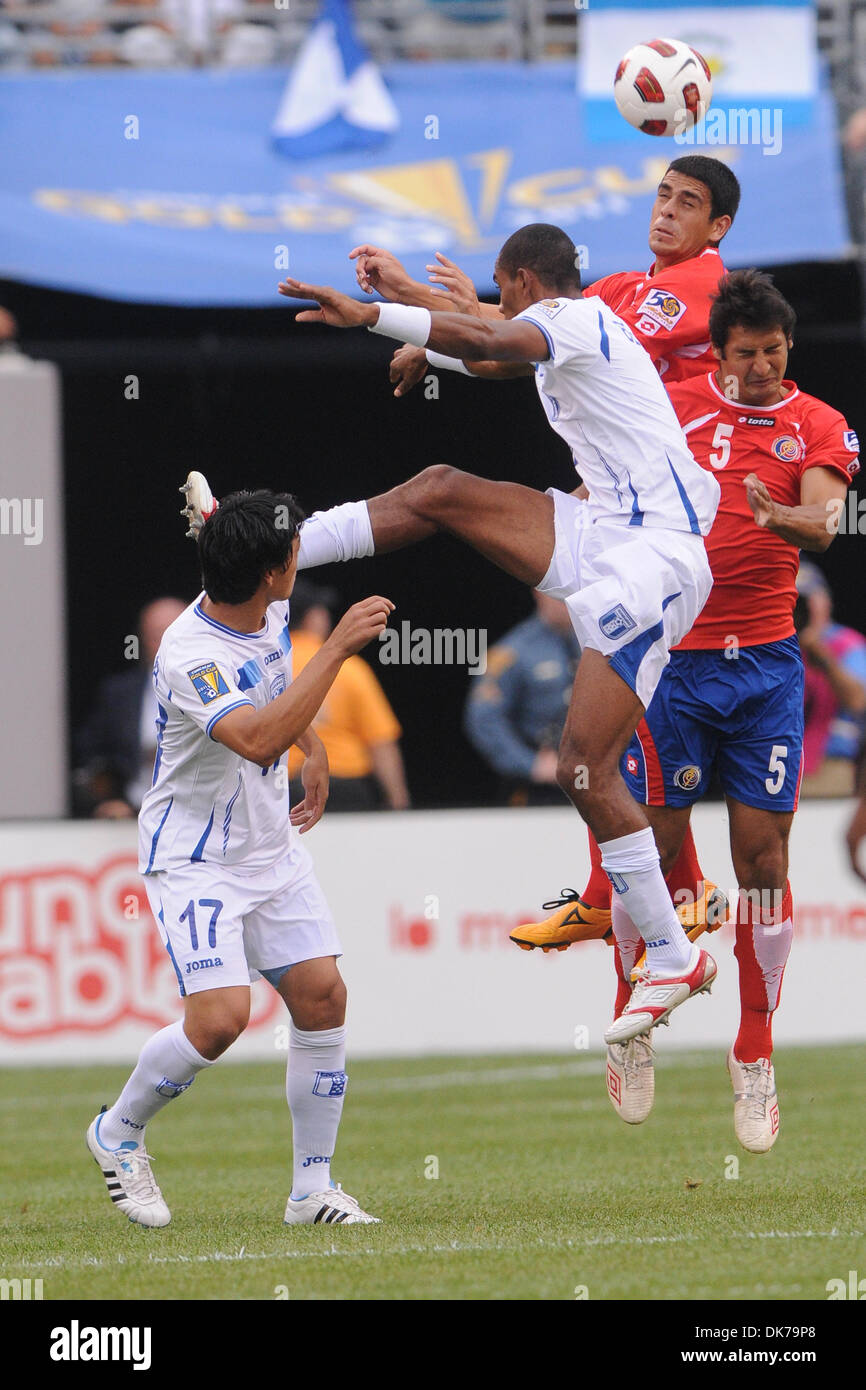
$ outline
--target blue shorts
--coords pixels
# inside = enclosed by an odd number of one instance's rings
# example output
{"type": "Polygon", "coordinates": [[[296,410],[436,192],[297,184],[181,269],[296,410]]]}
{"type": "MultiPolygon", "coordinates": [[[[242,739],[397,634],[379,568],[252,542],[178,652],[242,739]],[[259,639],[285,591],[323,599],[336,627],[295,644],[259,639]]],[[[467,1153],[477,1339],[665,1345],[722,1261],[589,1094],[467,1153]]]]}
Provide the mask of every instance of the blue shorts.
{"type": "Polygon", "coordinates": [[[675,650],[622,761],[622,772],[631,793],[641,804],[689,807],[705,793],[715,765],[725,794],[750,807],[785,812],[796,810],[801,777],[804,716],[804,669],[796,635],[778,642],[740,648],[735,659],[722,650],[675,650]]]}

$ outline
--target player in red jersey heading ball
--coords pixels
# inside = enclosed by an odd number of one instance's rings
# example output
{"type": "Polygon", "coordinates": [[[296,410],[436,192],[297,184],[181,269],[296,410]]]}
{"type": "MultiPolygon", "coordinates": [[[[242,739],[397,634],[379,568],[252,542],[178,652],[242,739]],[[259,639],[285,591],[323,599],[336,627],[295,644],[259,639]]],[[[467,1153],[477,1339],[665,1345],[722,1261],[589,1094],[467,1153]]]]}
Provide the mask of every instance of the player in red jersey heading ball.
{"type": "MultiPolygon", "coordinates": [[[[735,1131],[744,1148],[761,1153],[774,1144],[780,1123],[772,1056],[772,1021],[793,936],[792,899],[788,879],[788,838],[799,791],[803,736],[803,665],[793,623],[799,548],[821,552],[831,544],[849,482],[859,472],[858,439],[839,412],[784,378],[796,315],[766,274],[745,269],[723,280],[709,318],[717,371],[673,386],[668,393],[696,460],[717,475],[722,498],[706,544],[714,579],[710,597],[687,635],[675,649],[624,759],[624,779],[635,797],[646,804],[664,868],[675,859],[695,801],[702,796],[715,765],[728,807],[732,856],[739,887],[735,953],[739,964],[740,1027],[727,1059],[735,1094],[735,1131]]],[[[631,1124],[646,1119],[654,1099],[650,1040],[637,1038],[626,1048],[608,1049],[608,1091],[616,1111],[631,1124]]],[[[616,895],[613,910],[619,977],[617,1013],[631,997],[630,975],[641,944],[616,895]]]]}

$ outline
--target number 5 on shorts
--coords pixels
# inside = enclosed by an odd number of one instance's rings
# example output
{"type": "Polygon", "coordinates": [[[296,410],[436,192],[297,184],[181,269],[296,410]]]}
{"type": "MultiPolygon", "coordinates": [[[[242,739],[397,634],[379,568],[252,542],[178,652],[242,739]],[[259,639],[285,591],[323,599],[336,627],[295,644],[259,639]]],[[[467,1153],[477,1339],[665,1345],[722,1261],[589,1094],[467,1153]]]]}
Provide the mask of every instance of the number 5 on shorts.
{"type": "MultiPolygon", "coordinates": [[[[208,928],[208,945],[212,950],[216,945],[216,924],[224,903],[219,900],[201,899],[197,901],[200,908],[213,908],[208,928]]],[[[195,914],[195,904],[191,899],[179,918],[179,922],[188,921],[192,951],[198,951],[198,938],[195,914]]]]}
{"type": "Polygon", "coordinates": [[[775,795],[779,793],[785,780],[786,770],[784,761],[788,753],[788,745],[773,745],[767,770],[774,776],[765,778],[765,787],[768,793],[775,795]]]}

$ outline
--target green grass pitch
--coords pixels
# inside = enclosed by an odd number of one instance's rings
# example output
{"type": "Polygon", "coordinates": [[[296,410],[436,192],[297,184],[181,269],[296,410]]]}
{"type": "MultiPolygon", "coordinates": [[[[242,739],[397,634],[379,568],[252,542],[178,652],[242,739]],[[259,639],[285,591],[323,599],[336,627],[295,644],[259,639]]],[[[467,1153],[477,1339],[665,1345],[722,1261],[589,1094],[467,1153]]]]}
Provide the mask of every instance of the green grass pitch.
{"type": "Polygon", "coordinates": [[[174,1220],[165,1231],[147,1231],[130,1224],[111,1207],[102,1178],[84,1146],[84,1130],[101,1103],[115,1098],[127,1068],[10,1069],[2,1076],[2,1277],[42,1278],[44,1299],[275,1299],[692,1300],[826,1300],[826,1281],[866,1267],[862,1081],[866,1046],[782,1050],[776,1057],[783,1128],[770,1155],[748,1156],[733,1139],[731,1090],[721,1053],[662,1054],[658,1062],[655,1112],[640,1128],[625,1127],[609,1108],[600,1056],[437,1058],[353,1063],[334,1176],[383,1221],[379,1227],[283,1227],[290,1135],[282,1063],[224,1065],[208,1073],[151,1124],[147,1140],[174,1220]]]}

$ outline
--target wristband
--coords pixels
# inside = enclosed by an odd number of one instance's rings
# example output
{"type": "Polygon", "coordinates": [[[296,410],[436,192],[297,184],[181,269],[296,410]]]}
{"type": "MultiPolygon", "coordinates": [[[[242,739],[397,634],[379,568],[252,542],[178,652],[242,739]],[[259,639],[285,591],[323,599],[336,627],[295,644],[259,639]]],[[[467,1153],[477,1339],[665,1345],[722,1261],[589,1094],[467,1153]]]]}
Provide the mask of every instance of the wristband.
{"type": "Polygon", "coordinates": [[[368,325],[368,331],[397,339],[418,347],[424,347],[430,335],[432,322],[430,310],[401,304],[383,303],[379,305],[379,316],[376,323],[368,325]]]}
{"type": "Polygon", "coordinates": [[[429,365],[435,368],[449,370],[469,376],[473,375],[461,359],[438,353],[427,348],[426,357],[429,365]]]}

